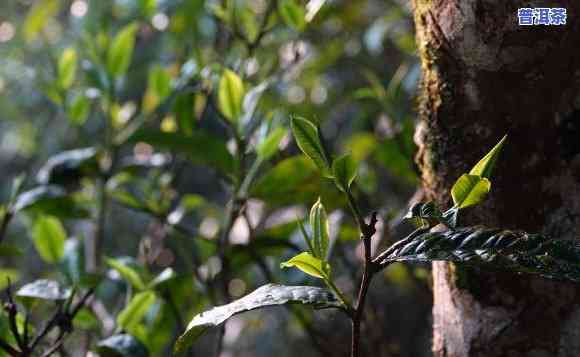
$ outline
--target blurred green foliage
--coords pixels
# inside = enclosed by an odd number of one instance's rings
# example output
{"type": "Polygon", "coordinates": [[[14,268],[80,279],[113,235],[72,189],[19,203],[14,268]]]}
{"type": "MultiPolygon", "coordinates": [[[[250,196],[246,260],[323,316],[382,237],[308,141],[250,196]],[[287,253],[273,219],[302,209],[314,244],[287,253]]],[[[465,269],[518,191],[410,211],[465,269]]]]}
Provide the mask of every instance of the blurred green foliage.
{"type": "MultiPolygon", "coordinates": [[[[9,0],[0,2],[0,166],[3,172],[0,188],[0,219],[10,223],[0,245],[0,287],[7,287],[6,276],[16,286],[46,278],[79,292],[96,286],[93,308],[85,308],[75,318],[75,330],[64,346],[71,351],[98,350],[103,353],[166,355],[193,313],[245,294],[266,281],[288,280],[300,283],[310,278],[279,268],[279,264],[305,247],[297,223],[320,196],[328,212],[336,281],[349,277],[358,262],[355,222],[345,214],[347,203],[340,191],[305,158],[289,133],[291,115],[321,127],[322,151],[351,153],[335,169],[344,187],[351,185],[356,161],[357,183],[352,190],[365,211],[378,209],[384,223],[376,244],[392,241],[388,227],[395,225],[418,181],[413,162],[413,99],[419,74],[408,3],[391,0],[236,0],[214,1],[190,0],[9,0]],[[24,173],[22,186],[12,189],[12,180],[24,173]]],[[[348,330],[335,334],[330,316],[315,323],[293,309],[292,316],[278,312],[278,321],[252,322],[251,315],[226,332],[224,350],[240,356],[249,351],[258,355],[310,355],[340,347],[348,330]],[[304,340],[304,330],[322,345],[291,343],[304,340]]],[[[386,288],[377,290],[372,312],[385,333],[371,342],[386,354],[416,356],[426,352],[428,329],[424,311],[430,304],[408,287],[426,282],[419,269],[384,276],[386,288]],[[394,306],[415,304],[414,315],[386,320],[383,313],[394,306]]],[[[40,302],[29,323],[46,320],[53,306],[40,302]]],[[[215,335],[192,347],[203,356],[214,348],[215,335]]],[[[0,312],[0,337],[15,343],[5,324],[7,317],[0,312]]]]}

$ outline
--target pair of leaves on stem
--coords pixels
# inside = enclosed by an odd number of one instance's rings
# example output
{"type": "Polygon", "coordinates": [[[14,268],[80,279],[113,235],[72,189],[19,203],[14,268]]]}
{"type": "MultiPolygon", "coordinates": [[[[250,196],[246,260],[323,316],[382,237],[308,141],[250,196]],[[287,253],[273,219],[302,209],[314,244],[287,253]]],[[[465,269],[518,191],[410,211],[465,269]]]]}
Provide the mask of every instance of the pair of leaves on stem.
{"type": "Polygon", "coordinates": [[[305,273],[312,276],[326,280],[330,278],[330,266],[327,261],[329,246],[329,227],[327,215],[324,207],[319,199],[312,207],[310,213],[309,221],[312,232],[312,237],[310,237],[301,221],[298,222],[302,234],[308,246],[309,251],[298,254],[286,262],[281,263],[282,268],[296,267],[305,273]]]}
{"type": "Polygon", "coordinates": [[[292,131],[298,146],[305,155],[313,161],[325,177],[333,179],[337,187],[344,192],[348,191],[357,174],[357,166],[350,154],[343,155],[337,158],[331,163],[324,147],[317,127],[305,118],[294,117],[290,119],[292,131]]]}
{"type": "Polygon", "coordinates": [[[507,137],[508,136],[504,136],[499,143],[494,146],[471,170],[468,174],[464,174],[459,178],[451,189],[451,193],[455,207],[459,209],[478,204],[483,201],[491,189],[491,185],[490,178],[496,162],[507,137]]]}
{"type": "Polygon", "coordinates": [[[457,224],[457,217],[459,210],[481,203],[484,200],[491,189],[491,184],[490,177],[498,157],[507,137],[505,135],[471,170],[469,173],[464,174],[456,181],[451,190],[451,195],[455,206],[443,213],[433,202],[417,203],[410,208],[405,218],[411,221],[420,227],[427,226],[431,226],[442,223],[451,228],[455,228],[457,224]]]}

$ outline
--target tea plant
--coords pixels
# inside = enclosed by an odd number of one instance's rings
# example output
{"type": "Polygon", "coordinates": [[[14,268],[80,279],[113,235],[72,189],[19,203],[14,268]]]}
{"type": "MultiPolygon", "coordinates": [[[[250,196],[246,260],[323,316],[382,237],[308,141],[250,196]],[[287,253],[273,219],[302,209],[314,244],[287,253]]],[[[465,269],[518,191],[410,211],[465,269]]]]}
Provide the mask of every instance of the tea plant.
{"type": "Polygon", "coordinates": [[[479,226],[457,227],[457,218],[462,209],[481,203],[491,189],[491,174],[505,141],[505,137],[467,173],[462,175],[453,186],[451,190],[454,206],[443,213],[433,202],[415,204],[411,207],[406,218],[415,222],[420,228],[375,256],[371,255],[371,240],[376,231],[377,213],[372,213],[369,219],[362,214],[352,193],[352,187],[357,175],[357,166],[348,153],[333,159],[324,149],[318,128],[306,119],[293,118],[291,122],[295,139],[303,153],[312,160],[328,179],[333,180],[337,188],[345,195],[354,218],[358,224],[364,251],[363,273],[356,299],[352,303],[334,283],[328,257],[328,222],[324,208],[319,199],[312,207],[309,222],[312,234],[307,233],[302,222],[298,223],[309,251],[301,253],[281,264],[282,268],[295,267],[307,274],[322,280],[327,287],[326,291],[318,287],[267,285],[228,305],[215,308],[194,317],[176,344],[176,352],[180,352],[210,327],[219,325],[234,314],[267,306],[294,303],[312,305],[316,308],[336,308],[342,310],[351,321],[352,327],[351,357],[360,356],[361,335],[360,331],[366,297],[374,275],[395,262],[415,262],[448,261],[482,268],[507,270],[519,273],[531,273],[554,279],[580,281],[580,268],[577,263],[580,258],[580,249],[574,242],[553,240],[538,234],[490,228],[479,226]],[[434,225],[441,225],[444,229],[433,230],[434,225]]]}

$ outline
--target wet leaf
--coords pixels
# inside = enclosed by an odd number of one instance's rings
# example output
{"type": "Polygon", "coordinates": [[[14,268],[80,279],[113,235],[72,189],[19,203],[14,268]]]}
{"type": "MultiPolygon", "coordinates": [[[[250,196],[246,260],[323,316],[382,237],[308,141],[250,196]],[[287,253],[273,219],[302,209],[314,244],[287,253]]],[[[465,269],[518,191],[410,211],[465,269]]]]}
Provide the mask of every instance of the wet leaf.
{"type": "Polygon", "coordinates": [[[24,300],[45,300],[60,301],[68,299],[71,293],[71,290],[62,286],[57,282],[52,280],[40,279],[23,286],[16,292],[16,296],[24,300]]]}
{"type": "Polygon", "coordinates": [[[233,315],[252,310],[270,306],[297,303],[308,305],[312,305],[318,308],[340,307],[340,304],[331,292],[322,288],[306,286],[286,286],[274,284],[269,284],[261,287],[246,296],[227,305],[219,306],[195,316],[188,325],[186,330],[178,339],[174,348],[174,353],[180,353],[184,351],[210,328],[219,326],[233,315]]]}

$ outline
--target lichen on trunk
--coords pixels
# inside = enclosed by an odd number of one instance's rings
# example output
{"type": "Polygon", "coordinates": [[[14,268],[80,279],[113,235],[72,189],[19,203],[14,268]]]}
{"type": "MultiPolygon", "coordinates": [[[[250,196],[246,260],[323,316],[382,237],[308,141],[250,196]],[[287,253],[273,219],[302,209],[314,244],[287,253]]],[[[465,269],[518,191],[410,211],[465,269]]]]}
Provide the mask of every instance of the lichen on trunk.
{"type": "MultiPolygon", "coordinates": [[[[420,120],[415,136],[419,149],[416,160],[422,171],[423,184],[428,196],[444,207],[450,204],[449,190],[458,176],[467,171],[485,151],[507,133],[510,137],[494,173],[491,197],[483,206],[466,211],[460,223],[522,229],[564,239],[580,238],[580,100],[580,51],[577,46],[580,35],[580,3],[567,1],[568,25],[558,27],[518,27],[517,9],[531,6],[524,1],[460,0],[414,0],[414,10],[418,45],[422,66],[422,84],[419,96],[420,120]]],[[[504,273],[479,272],[437,262],[433,265],[434,287],[434,354],[438,356],[580,356],[577,330],[580,325],[580,312],[575,304],[579,301],[580,289],[575,285],[504,273]]],[[[534,7],[549,7],[555,5],[539,1],[534,7]]]]}

